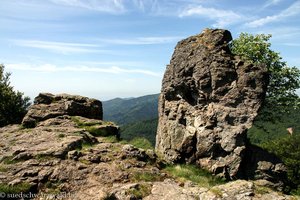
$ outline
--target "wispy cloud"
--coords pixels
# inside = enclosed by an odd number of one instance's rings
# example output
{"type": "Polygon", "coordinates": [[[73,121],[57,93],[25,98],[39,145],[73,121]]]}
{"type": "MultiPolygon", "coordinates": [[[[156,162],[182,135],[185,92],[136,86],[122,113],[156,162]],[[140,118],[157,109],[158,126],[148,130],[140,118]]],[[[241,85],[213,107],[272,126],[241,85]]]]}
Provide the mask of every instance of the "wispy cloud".
{"type": "Polygon", "coordinates": [[[55,42],[49,41],[29,40],[13,40],[14,44],[20,46],[35,48],[47,50],[57,53],[67,54],[74,53],[82,53],[99,52],[104,51],[106,50],[101,50],[95,49],[100,46],[99,45],[91,44],[75,43],[55,42]]]}
{"type": "MultiPolygon", "coordinates": [[[[256,34],[271,34],[272,36],[272,40],[278,42],[282,43],[284,41],[293,41],[300,36],[300,28],[296,27],[288,26],[279,26],[281,27],[261,28],[260,28],[256,30],[251,32],[251,33],[256,34]]],[[[245,30],[244,30],[245,32],[247,31],[245,30]]]]}
{"type": "Polygon", "coordinates": [[[20,70],[27,71],[48,72],[88,72],[103,73],[120,74],[124,73],[135,74],[140,74],[152,76],[157,77],[161,77],[162,75],[161,73],[155,72],[149,70],[139,69],[131,69],[123,68],[116,66],[106,67],[102,67],[78,66],[72,66],[58,67],[57,65],[49,64],[45,64],[37,66],[35,65],[20,63],[16,64],[6,64],[7,69],[20,70]]]}
{"type": "Polygon", "coordinates": [[[272,6],[277,5],[283,1],[284,0],[268,0],[263,7],[264,8],[266,8],[272,6]]]}
{"type": "Polygon", "coordinates": [[[239,21],[243,18],[243,16],[230,10],[225,10],[213,8],[204,7],[201,5],[197,5],[199,6],[190,6],[184,9],[179,15],[179,17],[195,16],[199,16],[207,18],[213,20],[217,21],[216,22],[216,23],[212,25],[215,27],[222,27],[235,23],[239,21]]]}
{"type": "Polygon", "coordinates": [[[181,39],[182,39],[182,37],[176,36],[167,36],[165,37],[141,37],[130,39],[98,39],[97,41],[101,42],[102,43],[112,44],[123,45],[146,45],[159,44],[170,43],[175,42],[181,39]]]}
{"type": "Polygon", "coordinates": [[[131,0],[133,3],[134,7],[141,11],[146,12],[146,11],[155,12],[159,9],[160,3],[163,1],[161,0],[131,0]]]}
{"type": "Polygon", "coordinates": [[[124,5],[123,0],[49,0],[52,2],[59,5],[69,6],[82,8],[84,9],[93,10],[101,12],[109,13],[118,14],[122,13],[126,11],[126,9],[124,5]]]}
{"type": "Polygon", "coordinates": [[[260,27],[266,24],[274,22],[283,20],[290,17],[295,16],[300,14],[300,1],[297,1],[291,5],[286,9],[280,12],[279,14],[275,15],[267,16],[253,21],[246,24],[246,26],[253,28],[260,27]]]}

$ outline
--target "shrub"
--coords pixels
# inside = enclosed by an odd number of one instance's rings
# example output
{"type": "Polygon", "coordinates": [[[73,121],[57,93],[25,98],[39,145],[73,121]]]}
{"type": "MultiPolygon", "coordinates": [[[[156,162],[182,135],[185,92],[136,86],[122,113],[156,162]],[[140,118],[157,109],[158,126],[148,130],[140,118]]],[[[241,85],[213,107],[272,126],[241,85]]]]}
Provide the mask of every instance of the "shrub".
{"type": "Polygon", "coordinates": [[[11,84],[10,83],[9,79],[11,74],[9,73],[4,73],[4,66],[0,64],[0,127],[3,126],[10,124],[16,124],[21,122],[27,111],[28,106],[30,105],[29,101],[29,97],[24,97],[22,93],[18,91],[14,91],[13,87],[9,85],[11,84]]]}

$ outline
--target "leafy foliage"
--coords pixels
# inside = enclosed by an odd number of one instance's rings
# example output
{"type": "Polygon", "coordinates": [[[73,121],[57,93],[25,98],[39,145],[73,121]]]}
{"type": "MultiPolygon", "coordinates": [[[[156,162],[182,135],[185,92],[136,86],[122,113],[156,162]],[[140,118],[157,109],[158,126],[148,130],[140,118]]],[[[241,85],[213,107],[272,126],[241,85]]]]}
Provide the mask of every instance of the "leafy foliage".
{"type": "Polygon", "coordinates": [[[256,64],[265,64],[269,73],[269,83],[266,95],[266,100],[253,126],[248,132],[248,136],[251,142],[263,147],[268,150],[274,153],[281,158],[288,168],[288,174],[289,178],[292,183],[292,188],[296,191],[300,184],[300,138],[299,134],[300,126],[300,101],[296,91],[300,86],[300,70],[295,67],[288,67],[277,52],[271,50],[270,35],[261,34],[257,35],[242,33],[239,38],[232,41],[231,48],[232,52],[240,56],[241,58],[249,60],[256,64]],[[294,130],[293,136],[288,135],[287,128],[292,127],[294,130]]]}
{"type": "Polygon", "coordinates": [[[298,96],[296,93],[296,89],[300,88],[300,70],[295,67],[288,67],[286,63],[282,59],[279,53],[271,50],[271,44],[269,41],[272,35],[267,35],[263,34],[253,35],[246,33],[241,33],[238,39],[233,40],[231,44],[231,48],[232,52],[238,55],[242,58],[251,61],[256,64],[262,64],[266,65],[270,75],[269,79],[269,83],[266,96],[266,100],[264,106],[260,115],[265,120],[275,120],[280,118],[282,113],[290,111],[290,108],[300,107],[300,101],[298,96]]]}
{"type": "Polygon", "coordinates": [[[4,70],[4,65],[0,65],[0,127],[5,125],[12,124],[20,123],[22,120],[27,111],[28,106],[30,105],[29,101],[29,97],[24,97],[22,93],[18,91],[14,91],[13,87],[11,86],[10,85],[10,73],[5,73],[4,70]]]}

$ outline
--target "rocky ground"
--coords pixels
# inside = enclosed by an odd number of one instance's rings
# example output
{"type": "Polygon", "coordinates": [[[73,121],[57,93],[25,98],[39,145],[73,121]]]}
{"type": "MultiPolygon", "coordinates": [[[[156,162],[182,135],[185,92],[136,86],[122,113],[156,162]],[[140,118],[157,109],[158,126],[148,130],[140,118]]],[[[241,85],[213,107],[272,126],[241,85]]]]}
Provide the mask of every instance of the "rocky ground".
{"type": "Polygon", "coordinates": [[[157,157],[153,150],[143,150],[121,141],[117,141],[118,136],[112,127],[118,128],[111,123],[82,117],[72,117],[65,115],[39,122],[35,128],[25,128],[20,125],[8,126],[0,129],[0,164],[0,198],[5,199],[17,199],[21,197],[32,197],[32,199],[104,199],[146,199],[150,200],[165,199],[247,199],[295,199],[295,197],[284,195],[253,182],[240,180],[227,183],[222,185],[202,187],[195,183],[173,176],[164,169],[164,164],[157,157]]]}

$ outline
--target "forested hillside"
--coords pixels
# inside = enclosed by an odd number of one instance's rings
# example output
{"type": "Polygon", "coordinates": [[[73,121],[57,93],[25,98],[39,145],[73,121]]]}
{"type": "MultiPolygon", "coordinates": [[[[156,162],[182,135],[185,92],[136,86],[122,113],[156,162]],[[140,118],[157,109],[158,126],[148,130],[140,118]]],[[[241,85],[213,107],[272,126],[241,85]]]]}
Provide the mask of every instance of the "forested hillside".
{"type": "Polygon", "coordinates": [[[258,118],[257,122],[256,120],[254,124],[254,125],[248,132],[248,136],[252,144],[253,143],[259,145],[263,144],[272,140],[287,136],[296,135],[300,134],[300,109],[291,109],[290,111],[283,114],[280,118],[280,119],[273,121],[265,121],[261,118],[258,118]],[[287,129],[289,128],[292,132],[291,134],[287,129]]]}
{"type": "Polygon", "coordinates": [[[124,99],[118,98],[107,101],[103,101],[104,120],[107,120],[116,122],[119,126],[127,125],[127,124],[155,118],[159,115],[157,110],[158,106],[158,95],[160,94],[152,94],[154,95],[150,95],[134,98],[128,99],[124,99]]]}
{"type": "Polygon", "coordinates": [[[155,143],[155,138],[157,129],[158,119],[159,118],[155,118],[153,119],[141,121],[136,122],[127,124],[121,127],[121,137],[126,140],[130,140],[136,137],[141,137],[146,138],[154,147],[155,143]]]}
{"type": "Polygon", "coordinates": [[[135,98],[127,99],[116,98],[108,101],[104,101],[103,103],[104,119],[107,120],[116,122],[121,128],[121,137],[126,140],[131,140],[138,137],[142,137],[147,139],[154,147],[157,126],[158,116],[158,98],[159,94],[154,94],[135,98]]]}

